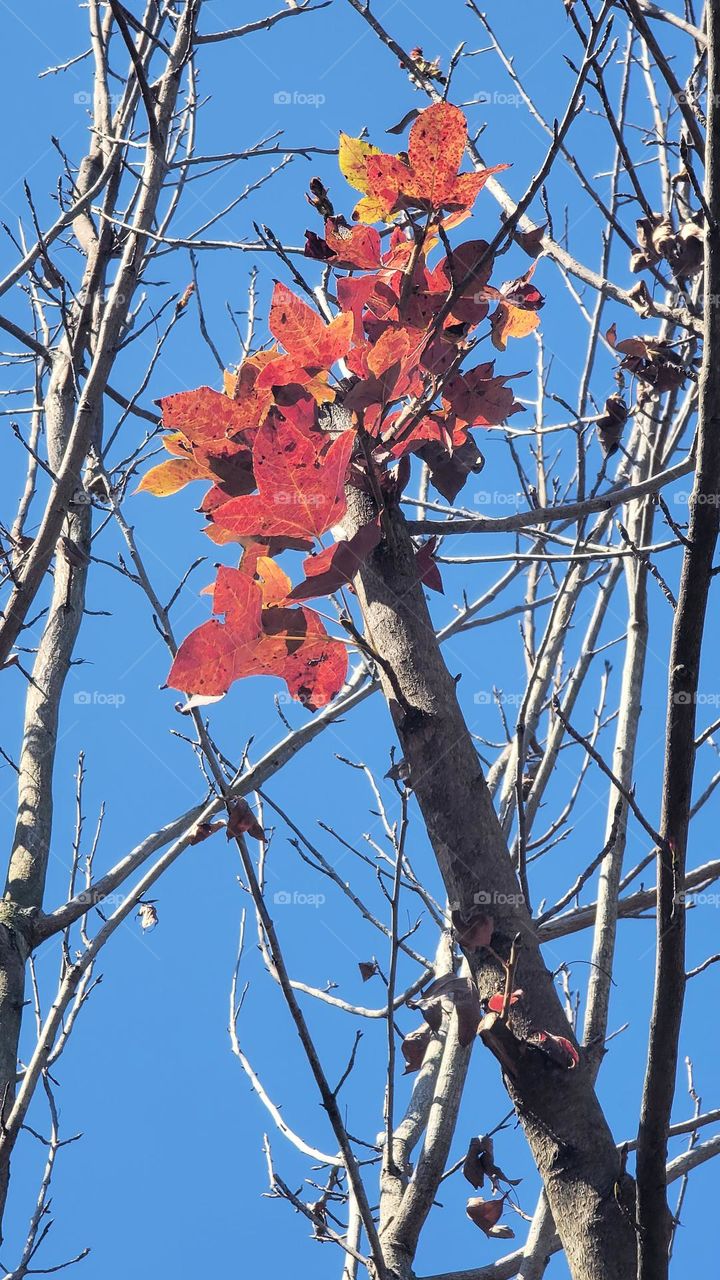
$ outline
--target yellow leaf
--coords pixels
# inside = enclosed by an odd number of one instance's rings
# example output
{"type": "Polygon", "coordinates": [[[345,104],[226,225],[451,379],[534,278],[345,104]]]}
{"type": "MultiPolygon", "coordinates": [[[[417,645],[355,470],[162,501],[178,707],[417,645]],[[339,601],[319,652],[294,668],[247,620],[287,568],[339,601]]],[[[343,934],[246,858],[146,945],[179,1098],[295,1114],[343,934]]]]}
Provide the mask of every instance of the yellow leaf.
{"type": "Polygon", "coordinates": [[[352,217],[355,222],[370,224],[382,221],[391,222],[395,220],[396,215],[391,213],[391,208],[387,201],[375,196],[367,195],[362,198],[355,207],[352,217]]]}
{"type": "Polygon", "coordinates": [[[285,599],[292,587],[291,580],[271,557],[258,556],[256,567],[256,576],[259,580],[262,592],[264,609],[278,604],[285,599]]]}
{"type": "Polygon", "coordinates": [[[369,187],[367,172],[367,160],[369,156],[381,154],[380,149],[358,138],[353,138],[346,134],[340,132],[339,141],[339,167],[349,184],[357,190],[367,194],[369,187]]]}
{"type": "Polygon", "coordinates": [[[205,474],[202,468],[192,458],[171,458],[150,469],[142,479],[134,493],[147,492],[159,497],[165,497],[177,492],[194,479],[202,478],[205,474]]]}
{"type": "Polygon", "coordinates": [[[333,401],[335,398],[335,391],[328,384],[328,373],[323,370],[313,377],[308,379],[303,385],[303,389],[309,393],[319,405],[333,401]]]}

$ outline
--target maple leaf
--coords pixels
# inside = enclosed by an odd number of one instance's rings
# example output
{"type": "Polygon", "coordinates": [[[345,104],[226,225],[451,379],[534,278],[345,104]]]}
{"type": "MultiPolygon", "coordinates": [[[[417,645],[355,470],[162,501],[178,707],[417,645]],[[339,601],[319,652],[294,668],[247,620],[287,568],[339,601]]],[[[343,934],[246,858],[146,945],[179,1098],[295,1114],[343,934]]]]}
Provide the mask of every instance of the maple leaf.
{"type": "Polygon", "coordinates": [[[373,227],[367,226],[348,227],[340,218],[327,218],[325,225],[325,238],[323,242],[329,250],[333,261],[332,265],[369,270],[379,269],[381,265],[381,242],[379,234],[373,227]]]}
{"type": "Polygon", "coordinates": [[[263,637],[254,654],[253,672],[259,674],[280,675],[285,681],[292,696],[310,710],[317,710],[331,702],[346,681],[348,656],[345,644],[328,636],[322,620],[317,613],[304,607],[296,608],[273,607],[263,611],[263,637]]]}
{"type": "Polygon", "coordinates": [[[427,442],[417,451],[419,455],[428,465],[431,482],[436,490],[451,503],[463,487],[470,473],[479,473],[484,465],[484,460],[474,440],[469,436],[464,443],[450,451],[434,441],[427,442]]]}
{"type": "Polygon", "coordinates": [[[463,211],[471,206],[490,175],[508,167],[504,164],[466,174],[458,173],[467,141],[467,123],[461,108],[439,101],[419,113],[410,131],[407,157],[382,153],[359,140],[341,135],[340,168],[353,186],[365,194],[353,212],[353,220],[363,222],[390,221],[399,209],[410,205],[430,210],[450,209],[463,211]]]}
{"type": "Polygon", "coordinates": [[[191,444],[206,447],[223,445],[229,452],[232,448],[231,437],[242,435],[250,424],[242,404],[207,386],[203,386],[193,391],[181,392],[159,400],[164,426],[171,431],[180,432],[191,444]]]}
{"type": "Polygon", "coordinates": [[[270,307],[269,324],[270,331],[285,347],[287,355],[267,363],[258,376],[257,386],[265,387],[292,380],[285,372],[293,365],[299,370],[327,370],[347,353],[352,335],[352,321],[344,314],[338,315],[328,324],[311,308],[281,282],[276,282],[270,307]],[[283,369],[283,376],[278,378],[277,369],[283,369]]]}
{"type": "Polygon", "coordinates": [[[354,138],[341,132],[339,136],[339,146],[338,161],[341,172],[351,186],[366,195],[370,190],[367,169],[367,161],[370,156],[380,154],[380,149],[360,138],[354,138]]]}
{"type": "Polygon", "coordinates": [[[219,570],[213,596],[213,613],[226,615],[226,623],[215,617],[194,630],[180,645],[167,679],[169,686],[189,693],[214,696],[226,693],[233,681],[246,673],[261,632],[262,593],[259,586],[248,574],[223,566],[219,570]]]}
{"type": "Polygon", "coordinates": [[[257,433],[253,453],[254,469],[259,491],[258,495],[235,498],[223,504],[214,514],[215,523],[232,533],[259,537],[284,536],[309,540],[318,537],[342,519],[346,506],[344,482],[355,433],[346,431],[328,446],[326,437],[318,432],[306,434],[289,422],[279,424],[269,417],[257,433]]]}
{"type": "Polygon", "coordinates": [[[505,351],[508,338],[521,338],[526,336],[537,328],[540,322],[538,313],[544,304],[544,298],[530,281],[536,264],[534,263],[524,275],[513,281],[505,283],[499,291],[486,286],[486,296],[499,299],[499,304],[491,319],[492,341],[497,350],[505,351]]]}
{"type": "Polygon", "coordinates": [[[347,671],[347,650],[344,644],[329,637],[319,616],[306,608],[283,608],[273,603],[263,608],[263,593],[269,603],[286,594],[290,581],[271,560],[261,557],[258,561],[261,582],[257,581],[241,570],[220,566],[213,593],[213,613],[226,615],[224,623],[215,618],[199,626],[181,644],[168,677],[168,684],[189,693],[214,696],[224,694],[235,680],[248,675],[263,674],[283,677],[293,697],[314,711],[332,700],[344,683],[347,671]]]}
{"type": "Polygon", "coordinates": [[[303,565],[307,577],[289,592],[289,600],[300,600],[333,593],[346,583],[350,583],[361,565],[380,540],[381,533],[378,521],[362,526],[351,539],[338,541],[334,546],[325,549],[317,555],[306,558],[303,565]]]}
{"type": "Polygon", "coordinates": [[[508,376],[493,376],[493,362],[489,362],[462,373],[454,373],[443,390],[443,402],[449,406],[460,423],[471,426],[487,426],[500,424],[513,414],[522,410],[523,406],[515,401],[512,389],[506,385],[508,376]]]}

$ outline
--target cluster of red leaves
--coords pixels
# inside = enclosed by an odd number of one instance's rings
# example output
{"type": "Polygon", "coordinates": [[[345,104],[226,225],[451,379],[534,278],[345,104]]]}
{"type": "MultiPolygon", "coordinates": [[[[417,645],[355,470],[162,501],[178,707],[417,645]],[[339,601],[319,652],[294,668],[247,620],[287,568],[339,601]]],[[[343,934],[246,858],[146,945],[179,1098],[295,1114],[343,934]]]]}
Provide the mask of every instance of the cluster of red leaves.
{"type": "MultiPolygon", "coordinates": [[[[408,1003],[422,1012],[426,1024],[409,1033],[403,1040],[402,1051],[406,1061],[406,1074],[420,1069],[432,1037],[440,1031],[444,1007],[452,1007],[457,1017],[457,1032],[460,1046],[469,1046],[486,1025],[502,1013],[506,1006],[510,1008],[522,1000],[524,993],[521,988],[508,993],[507,1002],[502,991],[483,1001],[472,978],[447,975],[435,980],[420,999],[408,1003]]],[[[523,1037],[522,1043],[542,1052],[556,1064],[566,1069],[574,1069],[579,1061],[578,1052],[570,1040],[543,1030],[536,1030],[523,1037]]]]}
{"type": "MultiPolygon", "coordinates": [[[[354,226],[335,214],[320,180],[313,180],[311,202],[324,217],[323,236],[308,231],[306,253],[334,268],[338,313],[328,321],[283,284],[276,282],[268,320],[274,346],[245,360],[235,375],[226,375],[223,394],[205,387],[160,401],[169,459],[148,471],[139,488],[164,497],[197,478],[211,482],[201,505],[212,541],[244,546],[239,568],[221,568],[213,591],[213,617],[181,644],[167,683],[200,699],[221,696],[239,676],[262,673],[283,677],[292,695],[313,710],[327,703],[341,689],[347,670],[346,642],[330,638],[318,613],[295,602],[336,591],[350,581],[382,536],[379,521],[354,536],[313,553],[317,540],[341,525],[346,508],[346,484],[380,487],[386,501],[397,500],[409,476],[411,454],[426,461],[434,487],[450,501],[483,462],[471,429],[499,424],[519,410],[506,376],[496,375],[491,361],[463,370],[462,363],[477,341],[476,328],[489,317],[489,335],[496,349],[536,328],[542,298],[526,275],[497,289],[488,284],[493,264],[487,241],[470,239],[451,249],[446,232],[463,220],[493,170],[459,173],[467,139],[466,120],[459,108],[440,102],[420,112],[411,129],[407,155],[385,155],[366,142],[341,135],[340,168],[362,197],[353,214],[354,226]],[[305,550],[304,580],[294,587],[272,558],[286,550],[305,550]],[[384,240],[371,222],[392,224],[384,240]]],[[[430,544],[418,550],[418,580],[442,590],[430,544]]]]}

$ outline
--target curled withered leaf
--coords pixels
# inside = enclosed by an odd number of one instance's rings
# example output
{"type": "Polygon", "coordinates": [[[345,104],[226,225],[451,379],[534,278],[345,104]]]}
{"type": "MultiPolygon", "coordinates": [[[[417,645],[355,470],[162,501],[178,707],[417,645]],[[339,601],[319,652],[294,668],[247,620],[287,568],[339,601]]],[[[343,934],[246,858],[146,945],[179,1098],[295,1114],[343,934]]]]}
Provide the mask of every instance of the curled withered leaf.
{"type": "Polygon", "coordinates": [[[616,349],[623,357],[620,367],[633,374],[641,381],[661,392],[682,386],[687,376],[688,371],[683,361],[668,344],[651,338],[630,338],[616,343],[616,349]]]}
{"type": "Polygon", "coordinates": [[[452,911],[452,923],[459,943],[463,948],[471,950],[489,946],[491,941],[494,928],[494,918],[479,908],[472,911],[469,915],[465,916],[458,910],[452,911]]]}
{"type": "Polygon", "coordinates": [[[408,761],[403,757],[398,761],[394,762],[384,776],[387,779],[405,783],[409,783],[410,773],[410,766],[408,761]]]}
{"type": "Polygon", "coordinates": [[[637,274],[651,266],[655,261],[642,251],[636,249],[631,254],[629,262],[629,268],[632,274],[637,274]]]}
{"type": "Polygon", "coordinates": [[[195,845],[203,841],[220,829],[225,825],[221,820],[216,822],[201,822],[196,824],[192,831],[189,840],[189,845],[195,845]]]}
{"type": "Polygon", "coordinates": [[[628,296],[634,309],[642,316],[647,316],[652,309],[652,301],[648,290],[644,280],[640,280],[629,292],[628,296]]]}
{"type": "Polygon", "coordinates": [[[465,1047],[470,1044],[476,1035],[482,1012],[479,996],[474,983],[469,978],[447,975],[434,981],[426,991],[422,999],[415,1003],[415,1007],[421,1009],[426,1020],[436,1032],[440,1027],[442,1014],[442,1002],[447,1001],[453,1005],[456,1011],[458,1020],[458,1037],[460,1045],[465,1047]]]}
{"type": "Polygon", "coordinates": [[[618,393],[606,398],[604,415],[597,421],[597,430],[598,440],[606,458],[616,452],[620,444],[624,427],[628,417],[628,409],[622,397],[618,393]]]}
{"type": "Polygon", "coordinates": [[[515,238],[528,255],[536,259],[542,251],[542,242],[547,227],[547,223],[524,232],[517,232],[515,238]]]}
{"type": "Polygon", "coordinates": [[[366,982],[378,973],[378,967],[377,962],[374,958],[370,961],[364,961],[358,962],[358,966],[363,982],[366,982]]]}
{"type": "Polygon", "coordinates": [[[636,221],[636,236],[639,249],[645,254],[655,263],[658,259],[658,255],[654,245],[653,238],[655,229],[658,224],[663,218],[663,214],[655,214],[652,219],[644,217],[636,221]]]}
{"type": "Polygon", "coordinates": [[[140,921],[141,927],[144,932],[152,929],[158,924],[159,918],[155,906],[151,903],[147,902],[143,902],[138,905],[137,917],[140,921]]]}
{"type": "Polygon", "coordinates": [[[470,1141],[465,1159],[462,1168],[463,1175],[466,1179],[475,1189],[479,1189],[483,1186],[485,1173],[482,1163],[482,1139],[474,1136],[470,1141]]]}
{"type": "Polygon", "coordinates": [[[693,276],[697,274],[703,269],[704,255],[704,232],[694,221],[690,220],[682,225],[678,233],[677,244],[677,256],[675,264],[676,273],[680,276],[693,276]]]}
{"type": "Polygon", "coordinates": [[[419,1070],[423,1063],[424,1057],[433,1035],[433,1029],[428,1025],[423,1025],[408,1034],[402,1041],[401,1050],[406,1062],[405,1075],[419,1070]]]}
{"type": "Polygon", "coordinates": [[[651,239],[653,250],[658,257],[669,258],[673,253],[675,242],[675,232],[671,218],[667,217],[662,217],[653,229],[651,239]]]}
{"type": "Polygon", "coordinates": [[[522,1179],[511,1179],[495,1164],[493,1138],[489,1135],[484,1135],[479,1140],[478,1160],[483,1172],[489,1179],[495,1193],[500,1194],[500,1182],[504,1182],[510,1186],[518,1186],[522,1179]]]}
{"type": "Polygon", "coordinates": [[[227,839],[239,836],[246,833],[258,840],[264,840],[265,836],[264,831],[244,797],[237,797],[229,803],[228,809],[229,813],[226,831],[227,839]]]}
{"type": "Polygon", "coordinates": [[[498,1225],[503,1211],[505,1200],[504,1196],[496,1200],[485,1200],[478,1197],[469,1199],[466,1208],[467,1215],[475,1225],[479,1227],[486,1235],[496,1238],[513,1238],[514,1234],[511,1228],[503,1224],[498,1225]]]}

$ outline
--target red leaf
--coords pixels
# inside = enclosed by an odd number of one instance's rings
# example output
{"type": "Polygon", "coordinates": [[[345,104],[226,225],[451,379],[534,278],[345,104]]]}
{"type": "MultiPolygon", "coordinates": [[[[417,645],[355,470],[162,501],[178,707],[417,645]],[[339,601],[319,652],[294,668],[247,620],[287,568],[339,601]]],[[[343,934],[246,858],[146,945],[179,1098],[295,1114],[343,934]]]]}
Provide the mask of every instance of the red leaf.
{"type": "Polygon", "coordinates": [[[205,695],[224,694],[235,679],[250,675],[263,674],[283,677],[292,696],[312,710],[325,706],[342,687],[347,673],[347,649],[344,644],[329,637],[319,616],[307,608],[263,607],[263,589],[269,601],[286,592],[289,581],[272,561],[259,559],[258,564],[263,580],[262,586],[241,570],[220,567],[213,597],[213,612],[226,614],[225,624],[215,619],[203,624],[188,636],[180,647],[168,677],[171,687],[205,695]]]}
{"type": "Polygon", "coordinates": [[[180,431],[191,444],[211,448],[219,443],[231,450],[230,437],[240,434],[250,425],[257,425],[257,418],[254,424],[247,423],[247,415],[242,404],[205,385],[193,391],[183,392],[163,398],[159,402],[161,408],[164,427],[172,431],[180,431]]]}
{"type": "Polygon", "coordinates": [[[325,240],[335,258],[333,265],[370,270],[378,269],[381,264],[381,242],[379,234],[375,228],[367,226],[348,227],[338,218],[327,218],[325,225],[325,240]]]}
{"type": "Polygon", "coordinates": [[[381,533],[377,521],[362,527],[350,540],[343,540],[304,561],[306,579],[295,587],[289,594],[288,599],[301,600],[333,593],[346,583],[351,582],[361,565],[380,540],[381,533]]]}
{"type": "Polygon", "coordinates": [[[433,558],[433,554],[437,541],[436,537],[432,537],[416,551],[415,562],[419,580],[429,588],[443,594],[444,590],[439,568],[433,558]]]}
{"type": "MultiPolygon", "coordinates": [[[[504,993],[501,992],[494,995],[487,1000],[487,1007],[491,1012],[501,1013],[503,1009],[504,993]]],[[[511,994],[508,1002],[510,1006],[514,1005],[522,997],[524,993],[522,989],[516,989],[511,994]]]]}
{"type": "Polygon", "coordinates": [[[254,669],[248,673],[279,675],[284,679],[292,696],[313,712],[328,704],[342,688],[347,674],[348,656],[346,644],[329,637],[320,616],[308,608],[286,608],[274,607],[263,611],[263,638],[254,655],[254,669]]]}
{"type": "Polygon", "coordinates": [[[226,614],[226,623],[213,619],[201,625],[183,641],[173,662],[167,681],[172,688],[211,696],[224,694],[236,678],[245,674],[254,648],[261,632],[261,612],[262,600],[259,586],[246,573],[222,566],[218,572],[213,601],[213,612],[226,614]]]}
{"type": "Polygon", "coordinates": [[[317,433],[308,436],[286,421],[280,425],[269,417],[257,433],[253,454],[254,468],[260,494],[232,499],[217,510],[214,521],[222,528],[241,535],[311,538],[318,537],[341,520],[345,510],[344,481],[354,440],[354,432],[345,432],[327,447],[327,438],[317,433]]]}
{"type": "Polygon", "coordinates": [[[464,114],[459,108],[443,102],[435,104],[421,112],[411,128],[408,149],[409,160],[414,172],[414,194],[434,207],[441,207],[453,190],[467,140],[467,126],[464,114]]]}
{"type": "Polygon", "coordinates": [[[530,1034],[527,1038],[528,1042],[539,1048],[557,1064],[567,1069],[574,1069],[579,1062],[579,1055],[575,1047],[566,1037],[554,1035],[545,1031],[537,1031],[530,1034]]]}
{"type": "Polygon", "coordinates": [[[459,423],[471,426],[487,426],[500,424],[513,414],[522,410],[523,406],[515,401],[512,389],[506,385],[507,376],[493,376],[493,361],[476,367],[464,373],[456,373],[449,380],[443,392],[443,401],[451,407],[459,423]]]}
{"type": "Polygon", "coordinates": [[[470,473],[480,473],[484,464],[483,458],[473,439],[469,437],[465,443],[451,452],[434,442],[427,443],[417,452],[428,464],[431,482],[438,492],[451,503],[465,484],[470,473]]]}

